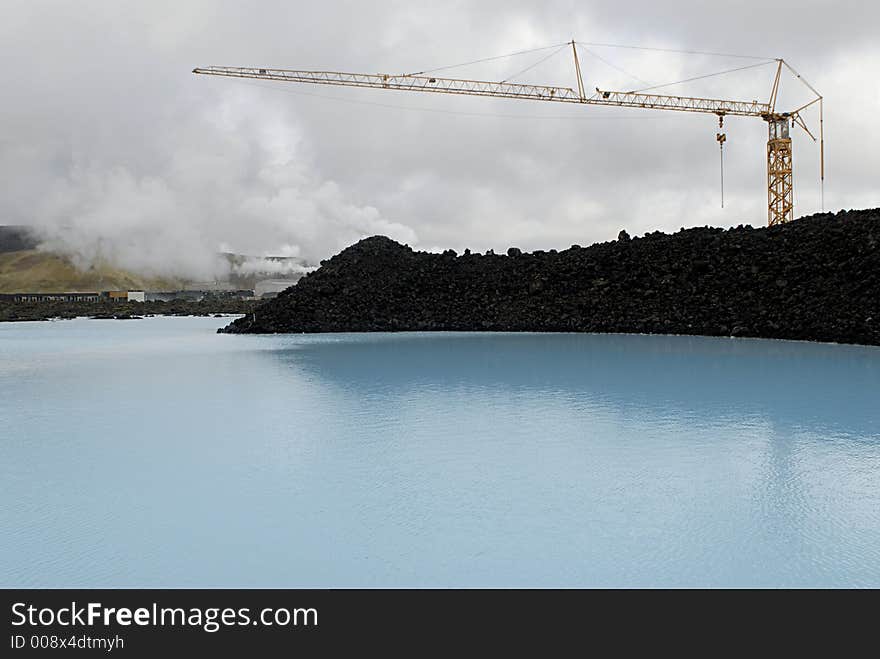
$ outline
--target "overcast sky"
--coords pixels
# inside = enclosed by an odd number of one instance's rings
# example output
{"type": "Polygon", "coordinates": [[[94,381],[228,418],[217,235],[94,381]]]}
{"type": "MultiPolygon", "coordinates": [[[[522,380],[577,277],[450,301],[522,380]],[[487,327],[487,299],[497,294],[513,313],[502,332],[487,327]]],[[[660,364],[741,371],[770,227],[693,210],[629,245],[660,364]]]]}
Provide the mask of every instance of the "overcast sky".
{"type": "MultiPolygon", "coordinates": [[[[217,269],[217,250],[323,259],[361,237],[381,233],[423,249],[544,249],[613,239],[623,227],[632,234],[694,226],[766,223],[766,123],[752,117],[725,120],[725,209],[720,208],[719,158],[715,116],[241,80],[192,75],[193,66],[220,65],[408,73],[571,40],[785,58],[825,96],[826,168],[825,209],[880,206],[880,167],[879,4],[871,2],[622,2],[617,1],[351,2],[152,0],[148,2],[3,0],[0,27],[3,101],[0,105],[0,223],[35,225],[85,265],[99,257],[139,271],[207,277],[217,269]]],[[[757,60],[591,46],[580,53],[587,88],[635,89],[750,64],[757,60]]],[[[771,65],[666,88],[661,93],[766,100],[774,70],[771,65]]],[[[801,130],[795,131],[796,215],[819,211],[818,148],[801,130]]],[[[495,80],[514,75],[554,51],[550,50],[444,71],[442,75],[495,80]]],[[[569,51],[564,50],[514,80],[576,86],[569,51]]],[[[809,98],[808,91],[789,75],[783,79],[780,110],[809,98]]],[[[809,127],[818,128],[817,114],[809,114],[809,127]]]]}

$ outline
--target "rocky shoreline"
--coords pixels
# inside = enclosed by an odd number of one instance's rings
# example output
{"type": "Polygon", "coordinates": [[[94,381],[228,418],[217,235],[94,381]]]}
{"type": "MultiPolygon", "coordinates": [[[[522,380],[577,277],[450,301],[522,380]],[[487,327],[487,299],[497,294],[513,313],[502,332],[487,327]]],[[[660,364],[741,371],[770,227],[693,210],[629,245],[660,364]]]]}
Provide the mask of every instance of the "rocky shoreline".
{"type": "Polygon", "coordinates": [[[656,232],[632,239],[623,230],[616,241],[557,251],[526,253],[512,247],[506,255],[446,252],[441,254],[418,252],[382,236],[367,238],[342,251],[286,291],[219,331],[229,333],[348,332],[389,331],[511,331],[652,333],[775,338],[880,345],[880,209],[813,215],[776,227],[694,228],[671,234],[656,232]]]}
{"type": "Polygon", "coordinates": [[[131,319],[146,316],[166,315],[171,316],[201,316],[233,314],[237,315],[249,313],[258,305],[257,301],[237,299],[224,299],[219,297],[196,302],[181,300],[176,301],[118,302],[103,300],[96,302],[62,302],[54,301],[26,303],[22,302],[0,301],[0,322],[38,321],[84,317],[100,319],[131,319]]]}

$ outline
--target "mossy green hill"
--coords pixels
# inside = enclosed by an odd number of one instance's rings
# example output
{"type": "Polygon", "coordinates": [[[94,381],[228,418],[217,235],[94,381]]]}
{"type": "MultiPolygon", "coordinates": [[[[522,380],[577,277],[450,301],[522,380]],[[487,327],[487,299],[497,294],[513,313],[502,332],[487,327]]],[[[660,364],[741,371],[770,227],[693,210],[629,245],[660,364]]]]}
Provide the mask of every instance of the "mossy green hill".
{"type": "Polygon", "coordinates": [[[152,278],[142,277],[121,269],[103,266],[80,270],[62,256],[32,249],[0,253],[0,293],[27,292],[65,292],[119,290],[170,290],[181,288],[181,282],[172,279],[152,278]]]}

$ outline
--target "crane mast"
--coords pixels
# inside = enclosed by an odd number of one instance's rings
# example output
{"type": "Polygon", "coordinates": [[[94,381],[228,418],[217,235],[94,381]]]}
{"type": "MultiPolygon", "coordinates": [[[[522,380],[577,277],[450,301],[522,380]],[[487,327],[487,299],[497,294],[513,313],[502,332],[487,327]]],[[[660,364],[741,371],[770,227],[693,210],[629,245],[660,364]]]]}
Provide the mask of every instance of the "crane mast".
{"type": "MultiPolygon", "coordinates": [[[[249,67],[214,66],[192,69],[195,74],[285,82],[431,93],[478,96],[613,107],[620,107],[716,114],[722,127],[725,115],[757,117],[767,122],[769,131],[767,151],[768,224],[772,226],[793,219],[794,206],[793,200],[792,150],[789,126],[798,125],[815,141],[800,113],[818,102],[820,111],[821,178],[824,182],[824,137],[822,117],[822,96],[783,60],[778,58],[775,79],[767,102],[656,94],[633,91],[596,90],[588,95],[585,89],[575,40],[571,43],[578,89],[567,87],[440,77],[423,74],[378,74],[249,67]],[[787,68],[815,94],[816,98],[790,112],[776,112],[776,103],[783,66],[787,68]]],[[[723,149],[724,135],[719,132],[717,138],[723,149]]]]}

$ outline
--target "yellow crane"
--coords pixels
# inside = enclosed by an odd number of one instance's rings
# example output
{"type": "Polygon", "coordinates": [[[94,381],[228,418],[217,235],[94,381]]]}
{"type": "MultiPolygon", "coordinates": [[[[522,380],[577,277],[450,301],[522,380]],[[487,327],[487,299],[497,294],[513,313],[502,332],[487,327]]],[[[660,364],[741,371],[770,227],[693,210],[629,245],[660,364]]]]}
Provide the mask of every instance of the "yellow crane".
{"type": "MultiPolygon", "coordinates": [[[[792,147],[790,128],[797,124],[816,142],[801,113],[818,103],[819,114],[820,179],[824,185],[824,125],[822,96],[783,59],[767,60],[776,63],[775,77],[767,101],[748,101],[655,94],[642,91],[614,91],[597,89],[588,95],[584,85],[576,40],[562,45],[571,47],[576,77],[577,88],[438,77],[422,72],[410,74],[374,74],[245,67],[212,66],[192,69],[195,74],[274,81],[433,93],[479,96],[591,105],[716,114],[722,128],[725,115],[757,117],[768,123],[767,163],[768,224],[772,226],[793,219],[794,205],[792,147]],[[776,105],[783,69],[787,69],[816,96],[811,101],[789,111],[778,111],[776,105]]],[[[719,132],[715,136],[722,151],[726,136],[719,132]]]]}

